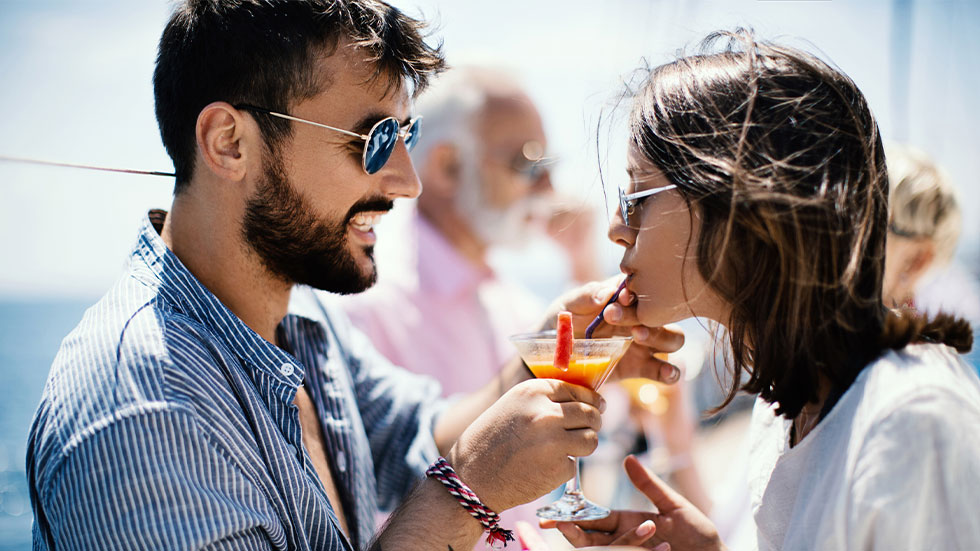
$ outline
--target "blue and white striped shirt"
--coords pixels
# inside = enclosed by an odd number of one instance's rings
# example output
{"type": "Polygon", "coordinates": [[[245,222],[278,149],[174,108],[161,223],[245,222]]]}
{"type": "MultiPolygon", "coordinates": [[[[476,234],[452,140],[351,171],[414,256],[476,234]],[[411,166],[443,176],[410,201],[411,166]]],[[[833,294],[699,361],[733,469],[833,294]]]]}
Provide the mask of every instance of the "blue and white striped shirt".
{"type": "Polygon", "coordinates": [[[369,544],[378,507],[390,508],[402,499],[437,453],[431,430],[444,405],[436,382],[394,367],[335,309],[326,306],[307,288],[294,289],[289,313],[276,330],[281,349],[253,332],[196,279],[166,247],[157,233],[166,213],[153,210],[143,224],[126,273],[102,300],[88,310],[77,328],[64,341],[52,367],[28,440],[27,473],[35,516],[34,549],[208,549],[347,550],[369,544]],[[304,384],[316,404],[335,480],[349,520],[352,543],[345,538],[302,441],[298,409],[293,403],[299,384],[304,384]]]}

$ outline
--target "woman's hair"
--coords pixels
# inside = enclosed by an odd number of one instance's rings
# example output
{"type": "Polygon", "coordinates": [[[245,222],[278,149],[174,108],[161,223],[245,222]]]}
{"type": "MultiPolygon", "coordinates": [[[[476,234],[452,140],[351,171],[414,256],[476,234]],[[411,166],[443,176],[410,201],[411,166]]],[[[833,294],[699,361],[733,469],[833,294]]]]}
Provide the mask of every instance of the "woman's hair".
{"type": "Polygon", "coordinates": [[[885,147],[890,188],[890,229],[893,234],[909,238],[927,238],[935,244],[937,263],[946,264],[952,257],[960,234],[961,216],[955,189],[947,176],[925,153],[907,146],[887,143],[885,147]]]}
{"type": "Polygon", "coordinates": [[[947,317],[926,321],[908,312],[890,312],[883,307],[881,295],[888,216],[888,190],[884,152],[876,123],[863,95],[848,77],[809,53],[756,39],[750,30],[713,33],[702,42],[700,53],[652,69],[636,96],[630,118],[630,141],[675,185],[701,223],[695,246],[697,268],[714,292],[732,307],[727,326],[731,346],[729,364],[734,373],[724,408],[741,388],[777,405],[779,414],[793,419],[808,402],[818,402],[819,376],[823,374],[838,391],[848,388],[862,368],[888,348],[900,348],[910,342],[935,339],[968,351],[972,340],[968,323],[947,317]]]}

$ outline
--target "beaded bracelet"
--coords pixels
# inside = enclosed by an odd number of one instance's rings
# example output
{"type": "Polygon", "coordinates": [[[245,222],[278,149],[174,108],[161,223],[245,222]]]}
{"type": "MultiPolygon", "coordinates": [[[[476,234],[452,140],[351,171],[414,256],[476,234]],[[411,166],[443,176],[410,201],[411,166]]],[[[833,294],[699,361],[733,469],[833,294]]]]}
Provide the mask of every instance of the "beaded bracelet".
{"type": "Polygon", "coordinates": [[[488,533],[487,544],[494,548],[498,548],[497,543],[502,543],[505,548],[508,541],[514,541],[513,531],[504,529],[499,525],[500,519],[499,515],[481,502],[474,492],[460,480],[458,476],[445,458],[440,457],[426,470],[426,475],[434,478],[443,484],[469,514],[478,520],[488,533]]]}

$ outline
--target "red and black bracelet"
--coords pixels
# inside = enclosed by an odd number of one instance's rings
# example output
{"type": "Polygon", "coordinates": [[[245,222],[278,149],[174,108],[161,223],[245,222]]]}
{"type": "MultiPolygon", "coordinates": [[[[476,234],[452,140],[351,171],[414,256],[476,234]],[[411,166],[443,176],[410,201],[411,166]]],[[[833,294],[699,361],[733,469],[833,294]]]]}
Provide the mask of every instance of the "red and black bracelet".
{"type": "Polygon", "coordinates": [[[506,547],[508,541],[514,541],[513,531],[504,529],[499,525],[500,519],[498,514],[482,503],[473,491],[463,483],[445,458],[440,457],[426,470],[426,475],[434,478],[443,484],[447,489],[459,502],[464,509],[468,511],[470,515],[477,519],[488,533],[487,544],[495,548],[498,541],[506,547]]]}

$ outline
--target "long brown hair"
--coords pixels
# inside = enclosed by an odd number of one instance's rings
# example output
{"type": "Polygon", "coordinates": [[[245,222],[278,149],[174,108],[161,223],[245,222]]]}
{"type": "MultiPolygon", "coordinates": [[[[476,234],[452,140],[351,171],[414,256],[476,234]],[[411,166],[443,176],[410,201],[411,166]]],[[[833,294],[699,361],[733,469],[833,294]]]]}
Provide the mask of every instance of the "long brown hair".
{"type": "Polygon", "coordinates": [[[630,141],[673,182],[702,223],[695,247],[698,270],[714,291],[732,307],[727,326],[731,348],[729,362],[734,374],[723,408],[741,388],[777,405],[777,413],[793,419],[807,402],[817,402],[821,374],[840,392],[849,387],[863,367],[887,349],[925,340],[951,344],[961,351],[969,350],[973,339],[968,323],[945,315],[929,321],[909,312],[893,312],[883,308],[881,296],[888,214],[888,189],[884,155],[878,127],[863,95],[847,76],[805,51],[755,40],[751,30],[714,33],[703,41],[699,53],[653,69],[636,96],[630,118],[630,141]]]}

